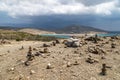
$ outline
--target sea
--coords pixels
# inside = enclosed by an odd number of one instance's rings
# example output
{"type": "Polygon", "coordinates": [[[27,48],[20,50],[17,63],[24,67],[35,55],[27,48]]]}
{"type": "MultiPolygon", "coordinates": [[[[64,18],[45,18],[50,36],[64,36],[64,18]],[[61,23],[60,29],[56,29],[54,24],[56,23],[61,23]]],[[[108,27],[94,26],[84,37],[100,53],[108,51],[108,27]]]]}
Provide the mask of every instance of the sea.
{"type": "Polygon", "coordinates": [[[58,38],[65,39],[71,38],[71,36],[63,34],[41,34],[41,36],[43,36],[54,37],[58,38]]]}
{"type": "Polygon", "coordinates": [[[105,33],[97,34],[99,37],[109,37],[120,36],[120,31],[114,31],[105,33]]]}
{"type": "MultiPolygon", "coordinates": [[[[71,38],[71,36],[66,34],[42,34],[39,36],[48,36],[53,37],[66,39],[71,38]]],[[[106,33],[96,34],[100,37],[107,37],[120,36],[120,31],[115,31],[117,32],[113,31],[115,32],[110,32],[106,33]]]]}

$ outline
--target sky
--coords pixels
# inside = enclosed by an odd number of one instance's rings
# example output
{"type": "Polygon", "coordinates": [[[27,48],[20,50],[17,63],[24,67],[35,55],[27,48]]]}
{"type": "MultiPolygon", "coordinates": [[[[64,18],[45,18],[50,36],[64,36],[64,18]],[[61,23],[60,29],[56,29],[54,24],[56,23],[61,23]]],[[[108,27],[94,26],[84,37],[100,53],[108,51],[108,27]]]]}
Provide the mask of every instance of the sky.
{"type": "Polygon", "coordinates": [[[60,27],[75,24],[82,25],[91,26],[102,29],[107,30],[109,30],[120,31],[120,0],[0,0],[0,25],[9,25],[14,26],[12,25],[19,26],[31,26],[50,27],[60,27]]]}

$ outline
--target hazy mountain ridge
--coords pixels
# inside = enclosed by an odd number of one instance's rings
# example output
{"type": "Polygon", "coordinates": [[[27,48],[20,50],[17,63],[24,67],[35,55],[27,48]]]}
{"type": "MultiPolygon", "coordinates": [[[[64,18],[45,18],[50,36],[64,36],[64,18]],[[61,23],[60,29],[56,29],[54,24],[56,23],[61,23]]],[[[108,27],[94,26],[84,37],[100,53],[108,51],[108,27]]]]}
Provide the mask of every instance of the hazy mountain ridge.
{"type": "Polygon", "coordinates": [[[82,26],[76,25],[73,25],[69,26],[61,28],[55,28],[50,30],[57,33],[69,33],[67,34],[72,33],[81,33],[94,31],[95,32],[105,32],[107,31],[103,30],[91,27],[87,26],[82,26]]]}
{"type": "Polygon", "coordinates": [[[50,32],[60,33],[64,33],[68,34],[73,33],[81,33],[94,31],[95,32],[107,32],[104,30],[99,29],[92,27],[87,26],[73,25],[69,25],[71,26],[61,27],[51,27],[47,28],[35,27],[8,27],[10,26],[6,27],[2,27],[4,26],[0,27],[0,29],[12,29],[16,30],[29,28],[41,30],[42,32],[42,30],[45,31],[49,31],[47,32],[51,31],[50,32]]]}

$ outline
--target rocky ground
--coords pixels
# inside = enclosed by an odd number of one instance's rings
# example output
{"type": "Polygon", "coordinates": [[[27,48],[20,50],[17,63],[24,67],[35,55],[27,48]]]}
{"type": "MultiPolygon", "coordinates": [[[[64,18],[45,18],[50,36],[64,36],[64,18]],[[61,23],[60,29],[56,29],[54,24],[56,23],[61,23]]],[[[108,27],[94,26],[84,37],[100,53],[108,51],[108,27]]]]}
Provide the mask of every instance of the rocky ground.
{"type": "Polygon", "coordinates": [[[68,47],[64,44],[63,43],[62,44],[63,40],[60,40],[60,43],[56,44],[56,40],[54,45],[53,42],[49,42],[29,41],[20,41],[22,42],[10,41],[9,45],[8,43],[4,44],[0,44],[0,80],[120,80],[120,38],[112,38],[108,37],[106,38],[100,38],[100,40],[96,42],[96,43],[91,40],[87,39],[88,40],[84,40],[84,38],[79,38],[81,44],[80,47],[68,47]],[[26,56],[27,56],[28,52],[32,52],[32,53],[34,56],[33,60],[28,62],[28,63],[27,67],[25,64],[26,60],[28,60],[26,56]],[[106,64],[105,68],[102,67],[102,64],[106,64]],[[31,45],[31,50],[29,50],[30,48],[31,45]],[[105,75],[103,75],[104,72],[105,75]]]}

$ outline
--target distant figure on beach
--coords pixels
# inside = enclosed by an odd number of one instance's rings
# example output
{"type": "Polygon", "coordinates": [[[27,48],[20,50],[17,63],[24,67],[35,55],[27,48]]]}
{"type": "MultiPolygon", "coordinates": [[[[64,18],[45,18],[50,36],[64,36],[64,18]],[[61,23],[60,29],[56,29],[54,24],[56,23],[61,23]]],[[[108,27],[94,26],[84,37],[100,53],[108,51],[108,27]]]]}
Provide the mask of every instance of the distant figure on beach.
{"type": "Polygon", "coordinates": [[[99,35],[95,34],[95,38],[98,38],[98,36],[99,35]]]}
{"type": "Polygon", "coordinates": [[[87,32],[86,34],[85,32],[85,36],[88,36],[87,32]]]}

